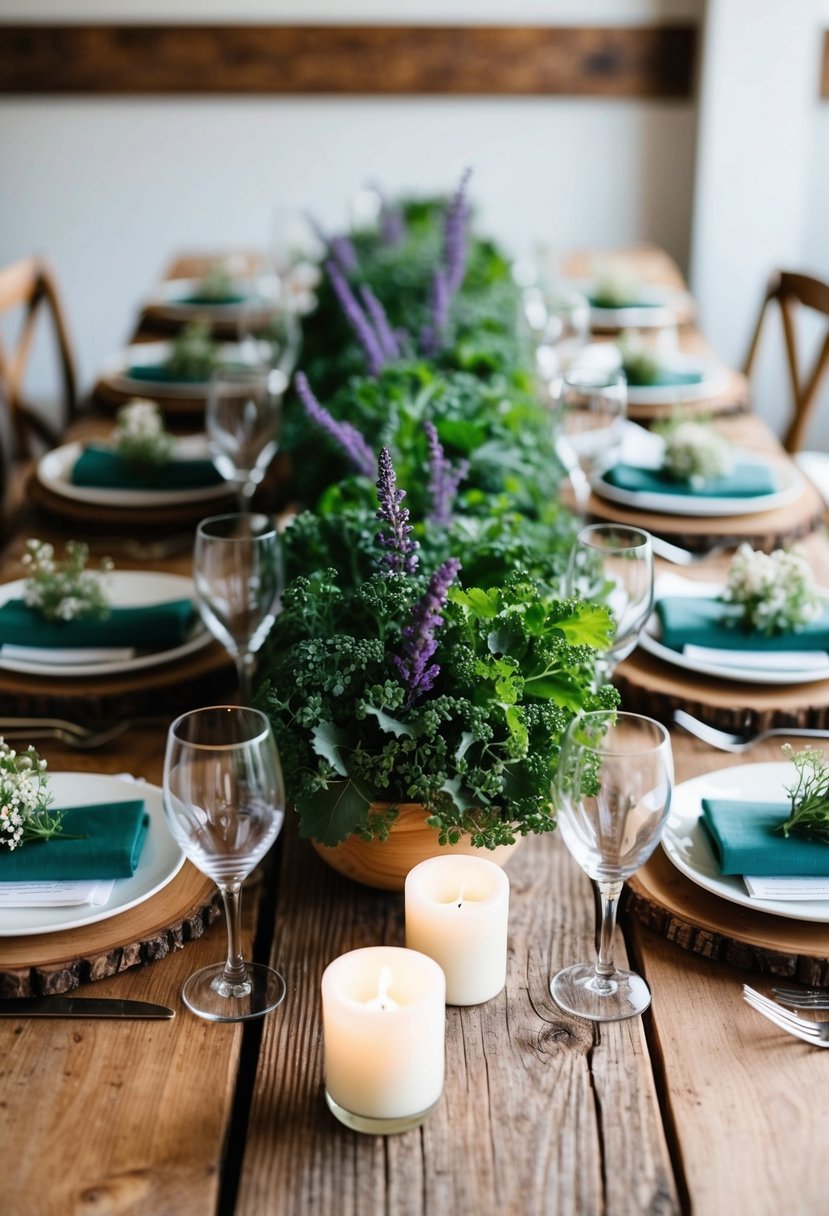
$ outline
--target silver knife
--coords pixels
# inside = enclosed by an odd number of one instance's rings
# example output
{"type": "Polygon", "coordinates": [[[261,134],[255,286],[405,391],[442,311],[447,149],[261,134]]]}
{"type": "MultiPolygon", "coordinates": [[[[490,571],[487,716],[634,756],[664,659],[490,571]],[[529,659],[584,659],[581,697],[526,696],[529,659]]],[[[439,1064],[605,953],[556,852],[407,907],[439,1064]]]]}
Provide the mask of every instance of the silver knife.
{"type": "Polygon", "coordinates": [[[21,1017],[117,1019],[154,1019],[163,1020],[175,1018],[175,1012],[172,1008],[147,1002],[109,998],[89,998],[54,996],[41,997],[0,998],[0,1017],[5,1018],[21,1017]]]}

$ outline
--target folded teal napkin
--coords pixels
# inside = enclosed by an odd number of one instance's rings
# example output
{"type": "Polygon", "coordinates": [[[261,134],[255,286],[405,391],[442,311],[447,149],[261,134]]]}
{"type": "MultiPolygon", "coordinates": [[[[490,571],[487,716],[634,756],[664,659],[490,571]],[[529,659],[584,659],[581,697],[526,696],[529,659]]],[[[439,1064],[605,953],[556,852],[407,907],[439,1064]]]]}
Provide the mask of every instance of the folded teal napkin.
{"type": "Polygon", "coordinates": [[[117,452],[111,449],[91,445],[86,447],[72,469],[71,480],[74,485],[90,487],[143,490],[172,490],[208,487],[222,483],[223,479],[210,459],[172,459],[162,466],[139,465],[126,460],[117,452]]]}
{"type": "Polygon", "coordinates": [[[35,881],[60,881],[125,878],[134,875],[149,826],[149,819],[143,799],[79,807],[66,810],[62,822],[63,837],[59,835],[50,840],[30,842],[11,851],[0,849],[0,882],[35,881]],[[69,836],[84,837],[80,839],[64,839],[69,836]]]}
{"type": "Polygon", "coordinates": [[[204,294],[196,292],[185,296],[178,297],[172,302],[176,304],[221,306],[241,304],[249,298],[247,295],[238,293],[228,293],[220,295],[204,294]]]}
{"type": "Polygon", "coordinates": [[[777,485],[773,470],[766,464],[736,463],[731,473],[707,482],[702,488],[692,487],[690,483],[677,480],[661,469],[645,468],[620,462],[603,475],[605,481],[616,488],[639,493],[643,492],[694,497],[753,497],[774,493],[777,485]]]}
{"type": "Polygon", "coordinates": [[[726,604],[714,598],[687,596],[665,596],[656,601],[655,608],[661,624],[661,641],[670,648],[680,650],[686,645],[695,645],[722,649],[766,651],[829,651],[829,608],[825,609],[819,618],[797,630],[769,636],[754,629],[747,629],[739,623],[741,612],[740,606],[726,604]]]}
{"type": "Polygon", "coordinates": [[[661,387],[698,384],[702,382],[703,376],[701,372],[681,372],[664,369],[659,370],[653,377],[643,380],[624,368],[626,379],[630,387],[661,387]]]}
{"type": "Polygon", "coordinates": [[[207,383],[210,377],[210,373],[190,376],[177,372],[173,372],[164,364],[140,364],[127,367],[125,374],[128,378],[141,381],[160,383],[207,383]]]}
{"type": "Polygon", "coordinates": [[[644,299],[632,299],[621,301],[615,299],[611,300],[607,300],[600,296],[588,296],[588,301],[592,307],[596,308],[617,310],[617,309],[665,307],[661,301],[644,299]]]}
{"type": "Polygon", "coordinates": [[[48,648],[131,647],[139,649],[160,650],[167,649],[185,642],[196,615],[191,600],[185,599],[138,607],[113,607],[105,619],[89,618],[66,621],[48,621],[19,598],[0,606],[0,645],[7,644],[48,648]]]}
{"type": "Polygon", "coordinates": [[[793,836],[786,837],[774,830],[790,816],[790,807],[788,803],[770,804],[720,799],[702,799],[702,821],[707,831],[723,875],[778,876],[829,876],[829,844],[793,836]]]}

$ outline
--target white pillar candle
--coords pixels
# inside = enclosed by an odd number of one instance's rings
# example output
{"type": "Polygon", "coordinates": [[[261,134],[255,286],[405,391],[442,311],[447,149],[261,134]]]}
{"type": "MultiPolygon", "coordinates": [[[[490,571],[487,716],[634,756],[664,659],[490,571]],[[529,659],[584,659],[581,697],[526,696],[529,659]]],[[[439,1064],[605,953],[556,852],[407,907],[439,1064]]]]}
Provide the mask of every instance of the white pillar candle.
{"type": "Polygon", "coordinates": [[[425,954],[439,963],[446,976],[446,998],[449,1005],[472,1005],[482,1003],[497,995],[505,986],[506,974],[509,891],[509,881],[501,867],[487,859],[462,856],[444,856],[423,861],[409,872],[405,886],[406,945],[425,954]]]}
{"type": "Polygon", "coordinates": [[[443,1089],[445,1046],[445,979],[439,966],[430,958],[410,950],[393,947],[373,947],[353,951],[334,960],[323,973],[322,988],[326,1098],[334,1114],[353,1129],[375,1133],[401,1131],[418,1124],[440,1098],[443,1089]]]}

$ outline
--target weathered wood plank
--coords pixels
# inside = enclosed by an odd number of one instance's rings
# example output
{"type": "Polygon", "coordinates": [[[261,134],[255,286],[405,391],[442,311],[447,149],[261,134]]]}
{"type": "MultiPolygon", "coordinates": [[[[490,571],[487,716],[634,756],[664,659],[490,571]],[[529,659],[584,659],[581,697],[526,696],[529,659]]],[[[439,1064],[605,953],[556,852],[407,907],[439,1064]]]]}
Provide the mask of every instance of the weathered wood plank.
{"type": "Polygon", "coordinates": [[[686,25],[606,27],[453,26],[241,25],[36,25],[4,25],[0,34],[0,93],[180,94],[185,93],[298,94],[571,95],[617,97],[691,97],[695,64],[696,28],[686,25]]]}
{"type": "Polygon", "coordinates": [[[773,1216],[782,1211],[810,1214],[825,1211],[829,1182],[829,1158],[825,1150],[825,1130],[829,1116],[829,1091],[815,1076],[823,1062],[815,1050],[778,1030],[743,1002],[740,987],[746,980],[763,989],[764,981],[754,981],[744,972],[686,954],[637,924],[631,928],[633,945],[653,992],[653,1042],[668,1081],[666,1095],[673,1136],[678,1142],[692,1211],[701,1214],[751,1211],[752,1216],[773,1216]]]}
{"type": "Polygon", "coordinates": [[[351,1214],[392,1213],[396,1216],[500,1211],[606,1213],[675,1212],[677,1202],[641,1021],[595,1028],[561,1013],[550,1000],[548,976],[564,963],[593,955],[595,915],[591,887],[566,854],[560,840],[527,840],[509,864],[512,892],[509,969],[506,992],[482,1007],[448,1010],[447,1081],[443,1102],[420,1130],[386,1140],[349,1133],[326,1111],[323,1096],[319,980],[326,963],[346,950],[365,945],[402,942],[402,898],[360,888],[333,874],[290,831],[284,858],[273,960],[286,976],[289,993],[283,1008],[266,1022],[257,1075],[237,1214],[313,1209],[351,1214]]]}

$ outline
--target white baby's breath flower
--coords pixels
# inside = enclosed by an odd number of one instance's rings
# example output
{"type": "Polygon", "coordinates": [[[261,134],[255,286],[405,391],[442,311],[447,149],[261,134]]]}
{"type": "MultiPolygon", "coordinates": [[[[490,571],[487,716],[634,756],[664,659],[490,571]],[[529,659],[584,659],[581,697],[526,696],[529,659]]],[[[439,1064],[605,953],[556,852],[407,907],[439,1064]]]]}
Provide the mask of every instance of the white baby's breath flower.
{"type": "Polygon", "coordinates": [[[699,420],[679,418],[658,429],[665,443],[663,466],[674,479],[688,482],[695,488],[700,488],[713,479],[729,474],[733,466],[733,460],[729,444],[708,424],[699,420]]]}
{"type": "Polygon", "coordinates": [[[113,568],[110,559],[103,559],[98,572],[87,571],[85,567],[88,556],[88,546],[74,541],[67,542],[63,559],[59,564],[54,560],[52,546],[36,540],[30,540],[27,547],[31,559],[28,564],[28,576],[23,587],[23,600],[26,605],[41,612],[47,619],[69,621],[82,616],[105,616],[108,610],[107,599],[99,575],[113,568]]]}
{"type": "Polygon", "coordinates": [[[123,457],[131,462],[161,466],[170,459],[173,441],[165,429],[163,417],[155,402],[143,399],[136,399],[120,409],[117,416],[117,424],[113,434],[116,451],[123,457]]]}
{"type": "Polygon", "coordinates": [[[823,606],[815,588],[809,565],[801,555],[793,551],[779,550],[767,554],[744,543],[736,551],[729,568],[724,596],[726,602],[741,605],[745,624],[767,634],[798,630],[821,615],[823,606]]]}

